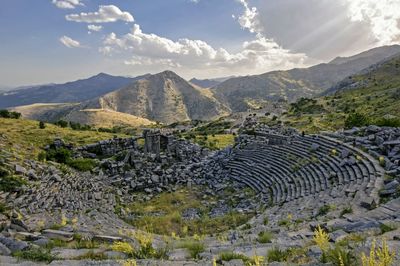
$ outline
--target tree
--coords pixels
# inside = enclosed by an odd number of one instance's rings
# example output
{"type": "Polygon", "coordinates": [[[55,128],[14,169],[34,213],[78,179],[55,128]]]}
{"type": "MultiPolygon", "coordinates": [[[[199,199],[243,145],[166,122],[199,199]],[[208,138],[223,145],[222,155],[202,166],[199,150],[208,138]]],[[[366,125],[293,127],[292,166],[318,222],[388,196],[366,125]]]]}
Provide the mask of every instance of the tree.
{"type": "Polygon", "coordinates": [[[44,122],[42,121],[40,121],[39,124],[39,128],[41,129],[45,129],[46,126],[44,122]]]}

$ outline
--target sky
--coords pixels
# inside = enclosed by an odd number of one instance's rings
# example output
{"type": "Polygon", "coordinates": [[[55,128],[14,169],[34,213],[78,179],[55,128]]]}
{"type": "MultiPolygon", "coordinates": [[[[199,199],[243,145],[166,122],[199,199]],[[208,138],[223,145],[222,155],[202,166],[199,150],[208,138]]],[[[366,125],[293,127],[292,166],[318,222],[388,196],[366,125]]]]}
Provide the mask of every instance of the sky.
{"type": "Polygon", "coordinates": [[[115,75],[135,76],[147,73],[156,73],[169,69],[186,78],[211,78],[235,75],[247,75],[307,66],[331,60],[338,56],[349,56],[374,47],[400,43],[400,0],[118,0],[2,0],[0,7],[0,87],[53,83],[60,83],[88,77],[103,72],[115,75]]]}

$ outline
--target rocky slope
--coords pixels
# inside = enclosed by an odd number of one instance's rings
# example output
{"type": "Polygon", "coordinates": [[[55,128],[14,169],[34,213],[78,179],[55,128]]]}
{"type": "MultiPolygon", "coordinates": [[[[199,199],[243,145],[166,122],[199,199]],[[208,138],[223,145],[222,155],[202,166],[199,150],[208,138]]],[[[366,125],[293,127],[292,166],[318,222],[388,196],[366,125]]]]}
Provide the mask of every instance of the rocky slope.
{"type": "Polygon", "coordinates": [[[114,76],[102,73],[89,78],[66,83],[64,84],[52,84],[40,86],[26,87],[8,92],[0,93],[0,108],[6,108],[37,103],[56,103],[79,102],[94,98],[117,89],[145,76],[134,78],[130,78],[114,76]]]}
{"type": "Polygon", "coordinates": [[[229,109],[217,101],[209,90],[200,88],[188,82],[173,72],[166,71],[158,74],[153,75],[135,82],[123,88],[82,104],[80,108],[85,109],[91,108],[112,110],[145,118],[153,121],[157,121],[168,124],[173,122],[198,119],[201,120],[208,120],[216,118],[229,112],[229,109]]]}
{"type": "Polygon", "coordinates": [[[379,47],[351,57],[341,58],[337,58],[326,64],[320,64],[309,68],[299,69],[294,69],[286,71],[276,71],[258,75],[230,79],[216,86],[212,90],[219,101],[228,106],[234,111],[243,111],[247,110],[251,101],[260,101],[284,99],[291,101],[295,100],[301,97],[310,97],[322,92],[341,80],[385,59],[390,57],[400,52],[400,45],[379,47]]]}

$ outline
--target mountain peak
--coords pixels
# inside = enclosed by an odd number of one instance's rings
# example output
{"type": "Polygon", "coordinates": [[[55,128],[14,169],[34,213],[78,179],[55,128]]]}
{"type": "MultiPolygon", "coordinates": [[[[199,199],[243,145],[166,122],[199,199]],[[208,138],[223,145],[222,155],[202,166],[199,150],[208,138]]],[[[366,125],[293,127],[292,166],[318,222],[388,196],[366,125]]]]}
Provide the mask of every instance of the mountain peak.
{"type": "Polygon", "coordinates": [[[157,75],[162,76],[166,78],[173,78],[180,77],[179,75],[174,72],[170,70],[166,70],[157,74],[154,75],[159,76],[157,75]]]}

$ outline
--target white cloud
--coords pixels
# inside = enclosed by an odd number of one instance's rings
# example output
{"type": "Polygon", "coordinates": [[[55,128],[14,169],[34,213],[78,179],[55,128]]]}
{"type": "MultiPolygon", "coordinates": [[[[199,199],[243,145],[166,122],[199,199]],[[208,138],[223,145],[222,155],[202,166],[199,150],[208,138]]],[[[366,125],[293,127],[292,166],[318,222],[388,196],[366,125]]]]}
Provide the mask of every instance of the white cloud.
{"type": "Polygon", "coordinates": [[[258,11],[256,7],[249,7],[248,0],[238,0],[243,6],[244,7],[244,11],[242,15],[238,17],[238,21],[242,28],[247,29],[252,33],[262,34],[263,30],[263,28],[262,24],[259,19],[259,15],[258,11]]]}
{"type": "Polygon", "coordinates": [[[113,5],[100,5],[98,11],[94,12],[75,14],[66,15],[66,19],[69,21],[81,22],[90,23],[98,23],[115,22],[119,20],[129,22],[133,22],[134,20],[133,16],[128,12],[124,12],[120,10],[117,6],[113,5]]]}
{"type": "Polygon", "coordinates": [[[117,58],[126,66],[141,68],[161,69],[169,68],[178,69],[182,72],[210,73],[207,75],[231,75],[256,74],[278,69],[289,69],[289,68],[306,66],[308,59],[305,54],[298,53],[294,53],[282,47],[273,40],[269,39],[264,36],[264,29],[261,25],[258,12],[255,7],[250,7],[247,0],[237,0],[243,5],[244,11],[240,16],[233,16],[239,23],[241,27],[255,34],[254,39],[244,42],[241,48],[235,51],[228,51],[223,48],[216,48],[204,41],[184,38],[182,39],[174,40],[154,34],[143,32],[140,26],[135,24],[130,33],[120,36],[114,33],[109,34],[103,41],[103,46],[98,50],[103,54],[117,58]]]}
{"type": "Polygon", "coordinates": [[[89,25],[88,26],[88,30],[91,31],[97,32],[102,30],[103,27],[100,25],[95,25],[91,24],[89,25]]]}
{"type": "Polygon", "coordinates": [[[62,44],[69,48],[77,48],[82,47],[79,41],[73,40],[73,39],[69,37],[64,35],[65,36],[62,36],[59,40],[62,44]]]}
{"type": "Polygon", "coordinates": [[[58,7],[58,8],[67,9],[73,9],[77,6],[80,5],[84,5],[81,2],[81,0],[52,0],[52,3],[58,7]]]}
{"type": "Polygon", "coordinates": [[[348,7],[348,15],[352,21],[364,21],[370,25],[372,33],[376,39],[378,45],[388,45],[398,43],[400,42],[400,0],[345,0],[348,7]]]}
{"type": "Polygon", "coordinates": [[[263,37],[260,37],[255,40],[244,43],[240,51],[232,53],[222,48],[215,48],[205,42],[200,40],[182,39],[175,41],[153,34],[144,33],[139,26],[135,24],[131,32],[119,37],[114,33],[109,34],[104,41],[100,51],[107,55],[121,54],[124,63],[128,65],[162,65],[176,68],[181,67],[185,67],[193,69],[225,69],[226,72],[233,73],[259,73],[278,68],[286,69],[296,66],[302,66],[307,57],[303,54],[294,54],[289,51],[282,48],[274,42],[263,37]]]}

